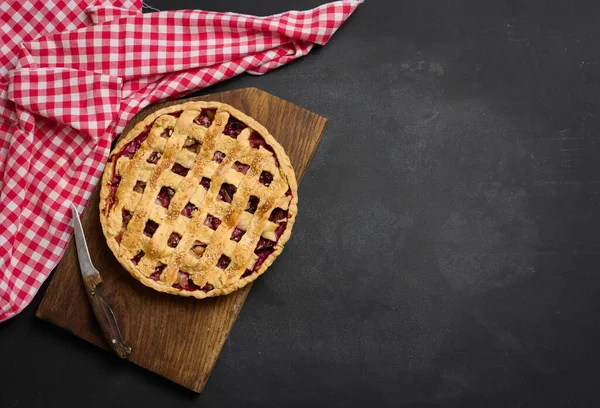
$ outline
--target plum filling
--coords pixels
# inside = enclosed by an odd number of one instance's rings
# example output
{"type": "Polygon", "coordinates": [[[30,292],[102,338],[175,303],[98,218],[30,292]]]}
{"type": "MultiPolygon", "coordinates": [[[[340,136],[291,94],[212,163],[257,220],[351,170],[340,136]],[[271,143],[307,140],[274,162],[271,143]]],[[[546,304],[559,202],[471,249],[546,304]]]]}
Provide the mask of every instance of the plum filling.
{"type": "Polygon", "coordinates": [[[167,138],[168,138],[172,135],[173,131],[173,129],[167,128],[166,127],[160,135],[160,137],[167,138]]]}
{"type": "MultiPolygon", "coordinates": [[[[151,124],[141,133],[125,145],[121,152],[117,153],[118,157],[125,156],[131,159],[139,149],[142,143],[147,139],[150,129],[151,124]]],[[[116,165],[116,159],[115,162],[116,165]]]]}
{"type": "Polygon", "coordinates": [[[271,146],[267,144],[263,137],[258,133],[258,132],[254,131],[250,134],[249,139],[249,143],[252,148],[259,149],[261,146],[267,150],[273,153],[275,153],[274,152],[271,146]]]}
{"type": "Polygon", "coordinates": [[[127,228],[128,225],[132,218],[132,214],[127,210],[126,209],[122,209],[122,230],[115,237],[116,242],[120,245],[121,242],[123,237],[123,233],[127,228]]]}
{"type": "Polygon", "coordinates": [[[233,138],[237,138],[241,131],[246,128],[246,125],[235,118],[234,117],[230,117],[222,133],[233,138]]]}
{"type": "Polygon", "coordinates": [[[196,240],[190,250],[190,254],[196,258],[200,258],[204,252],[207,245],[198,240],[196,240]]]}
{"type": "Polygon", "coordinates": [[[135,265],[137,265],[141,259],[145,254],[146,253],[142,250],[140,250],[131,260],[131,262],[135,265]]]}
{"type": "Polygon", "coordinates": [[[173,284],[173,287],[179,289],[190,291],[200,290],[200,287],[195,284],[189,276],[189,273],[180,270],[178,273],[177,281],[173,284]]]}
{"type": "Polygon", "coordinates": [[[163,271],[166,267],[168,265],[159,262],[156,266],[154,272],[148,277],[151,279],[157,281],[159,280],[161,275],[163,271]]]}
{"type": "Polygon", "coordinates": [[[269,221],[276,223],[285,218],[287,219],[288,214],[287,211],[280,208],[275,208],[271,213],[270,218],[269,216],[269,221]]]}
{"type": "Polygon", "coordinates": [[[291,187],[289,188],[288,189],[285,194],[286,197],[291,197],[292,195],[291,187]]]}
{"type": "Polygon", "coordinates": [[[201,290],[207,292],[215,288],[214,286],[208,282],[204,287],[201,288],[193,282],[188,273],[180,270],[176,281],[172,286],[177,289],[188,291],[192,291],[201,290]]]}
{"type": "Polygon", "coordinates": [[[214,230],[216,230],[217,229],[221,222],[221,220],[220,219],[215,217],[210,214],[208,214],[204,222],[204,225],[214,230]]]}
{"type": "Polygon", "coordinates": [[[252,268],[253,272],[259,269],[267,258],[274,252],[274,249],[270,249],[270,250],[262,252],[258,257],[258,258],[255,264],[252,268]]]}
{"type": "Polygon", "coordinates": [[[121,179],[121,175],[117,174],[114,174],[110,182],[111,187],[117,188],[120,184],[121,179]]]}
{"type": "Polygon", "coordinates": [[[160,205],[167,209],[169,205],[171,200],[171,199],[175,193],[175,192],[176,191],[169,187],[163,186],[159,192],[159,193],[155,201],[155,203],[160,205]]]}
{"type": "Polygon", "coordinates": [[[110,190],[108,200],[108,204],[107,213],[115,203],[115,195],[121,179],[120,175],[116,174],[117,164],[118,160],[123,156],[127,157],[131,159],[139,149],[142,143],[146,140],[154,122],[152,122],[137,136],[129,142],[118,152],[109,157],[108,161],[113,163],[112,175],[110,185],[110,190]]]}
{"type": "Polygon", "coordinates": [[[137,180],[133,190],[134,191],[141,194],[144,192],[146,186],[146,182],[140,181],[142,180],[137,180]]]}
{"type": "Polygon", "coordinates": [[[274,232],[277,240],[277,242],[285,230],[287,225],[287,222],[283,222],[282,224],[281,222],[274,232]]]}
{"type": "Polygon", "coordinates": [[[148,156],[147,162],[152,164],[156,164],[160,158],[161,156],[161,154],[159,152],[153,151],[149,157],[148,156]]]}
{"type": "Polygon", "coordinates": [[[194,139],[190,137],[187,137],[186,141],[184,143],[184,148],[189,150],[195,153],[198,153],[201,147],[200,143],[194,139]]]}
{"type": "Polygon", "coordinates": [[[225,255],[221,255],[217,264],[217,267],[224,270],[225,269],[228,267],[231,261],[231,259],[225,255]]]}
{"type": "Polygon", "coordinates": [[[144,231],[143,231],[146,236],[151,237],[153,236],[157,229],[159,225],[159,224],[154,221],[149,219],[146,223],[145,226],[144,231]]]}
{"type": "Polygon", "coordinates": [[[171,170],[172,172],[181,176],[184,177],[188,174],[189,170],[189,168],[185,167],[182,165],[178,163],[175,163],[172,168],[171,170]]]}
{"type": "Polygon", "coordinates": [[[211,180],[205,177],[202,177],[201,182],[200,180],[200,185],[204,187],[207,191],[210,187],[210,184],[211,180]]]}
{"type": "Polygon", "coordinates": [[[257,196],[251,195],[249,198],[249,200],[247,206],[245,210],[246,211],[252,214],[253,214],[256,212],[259,201],[259,199],[257,196]]]}
{"type": "Polygon", "coordinates": [[[115,203],[116,201],[116,197],[115,199],[117,189],[120,184],[121,178],[122,177],[118,174],[113,173],[113,175],[109,184],[110,188],[109,196],[108,201],[108,206],[107,211],[109,211],[115,203]]]}
{"type": "Polygon", "coordinates": [[[267,171],[262,171],[259,178],[259,182],[264,185],[268,187],[271,183],[273,179],[273,174],[267,171]]]}
{"type": "Polygon", "coordinates": [[[226,156],[225,153],[224,153],[220,151],[216,151],[213,156],[212,160],[218,163],[221,163],[226,156]]]}
{"type": "Polygon", "coordinates": [[[231,203],[232,202],[232,198],[235,193],[237,189],[234,185],[223,183],[217,197],[218,199],[223,201],[227,203],[231,203]]]}
{"type": "Polygon", "coordinates": [[[233,232],[230,239],[236,242],[239,242],[245,233],[247,231],[238,228],[236,227],[233,232]]]}
{"type": "Polygon", "coordinates": [[[232,167],[237,171],[245,175],[250,167],[250,165],[242,163],[238,161],[236,161],[233,165],[232,167]]]}
{"type": "Polygon", "coordinates": [[[188,202],[181,212],[181,214],[188,218],[192,218],[197,212],[198,208],[193,203],[189,202],[188,202]]]}
{"type": "Polygon", "coordinates": [[[265,238],[261,237],[254,252],[258,257],[253,267],[245,270],[241,277],[241,279],[249,276],[260,268],[265,261],[275,250],[275,246],[284,232],[287,226],[288,211],[280,208],[277,208],[272,211],[270,220],[274,222],[279,222],[278,226],[274,232],[275,236],[275,241],[272,241],[265,238]]]}
{"type": "Polygon", "coordinates": [[[211,125],[216,113],[216,109],[202,109],[199,115],[195,118],[193,122],[201,126],[208,127],[211,125]]]}
{"type": "Polygon", "coordinates": [[[253,272],[259,269],[266,259],[275,251],[274,247],[276,242],[261,237],[254,252],[258,257],[252,269],[253,272]]]}
{"type": "Polygon", "coordinates": [[[258,255],[263,252],[271,250],[274,246],[275,242],[262,237],[261,237],[254,252],[258,255]]]}
{"type": "Polygon", "coordinates": [[[176,248],[180,241],[182,236],[179,234],[175,232],[173,232],[169,237],[168,242],[167,240],[167,245],[172,248],[176,248]]]}
{"type": "Polygon", "coordinates": [[[132,217],[132,215],[128,210],[124,209],[122,211],[122,228],[124,231],[127,227],[132,217]]]}

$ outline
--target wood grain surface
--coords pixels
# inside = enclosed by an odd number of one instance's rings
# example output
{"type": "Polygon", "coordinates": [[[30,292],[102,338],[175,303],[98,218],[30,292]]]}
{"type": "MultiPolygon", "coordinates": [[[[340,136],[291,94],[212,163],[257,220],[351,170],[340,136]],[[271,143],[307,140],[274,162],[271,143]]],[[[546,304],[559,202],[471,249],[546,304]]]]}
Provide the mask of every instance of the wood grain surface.
{"type": "MultiPolygon", "coordinates": [[[[251,288],[249,285],[229,295],[201,300],[179,297],[153,291],[140,283],[121,267],[106,245],[99,221],[99,188],[96,188],[81,218],[93,263],[103,277],[103,294],[115,314],[125,341],[132,349],[130,361],[197,392],[202,391],[223,346],[251,288]]],[[[246,88],[237,90],[191,98],[186,100],[214,100],[228,103],[262,123],[283,146],[290,158],[300,181],[325,129],[327,119],[255,88],[246,88]]],[[[93,315],[80,275],[74,240],[72,239],[62,260],[54,274],[36,316],[68,330],[77,336],[106,349],[108,346],[93,315]]],[[[183,101],[179,100],[153,105],[143,110],[123,132],[127,132],[139,119],[150,112],[183,101]]],[[[302,197],[299,196],[299,211],[302,212],[302,197]]],[[[268,272],[258,279],[269,279],[268,272]]]]}

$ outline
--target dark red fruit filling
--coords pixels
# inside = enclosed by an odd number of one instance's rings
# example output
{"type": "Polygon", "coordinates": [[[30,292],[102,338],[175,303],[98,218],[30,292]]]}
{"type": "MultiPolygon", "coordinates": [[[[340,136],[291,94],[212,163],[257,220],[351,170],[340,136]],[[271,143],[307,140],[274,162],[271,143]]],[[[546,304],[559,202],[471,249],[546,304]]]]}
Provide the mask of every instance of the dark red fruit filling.
{"type": "Polygon", "coordinates": [[[221,269],[226,269],[230,263],[231,261],[231,259],[225,255],[221,255],[221,256],[217,264],[217,267],[221,269]]]}
{"type": "Polygon", "coordinates": [[[254,252],[258,255],[258,259],[252,269],[254,271],[258,270],[267,258],[275,251],[274,246],[276,244],[274,241],[268,240],[262,237],[259,240],[257,247],[254,252]]]}
{"type": "Polygon", "coordinates": [[[199,115],[194,119],[194,123],[205,127],[209,127],[214,119],[216,111],[216,109],[202,109],[199,115]]]}
{"type": "Polygon", "coordinates": [[[120,246],[120,244],[122,240],[123,235],[121,231],[120,233],[115,236],[115,240],[120,246]]]}
{"type": "Polygon", "coordinates": [[[208,283],[206,283],[204,287],[201,288],[202,291],[206,292],[210,291],[214,289],[214,286],[212,284],[208,283]]]}
{"type": "Polygon", "coordinates": [[[275,242],[262,237],[261,237],[254,252],[258,255],[263,252],[269,250],[273,248],[275,244],[275,242]]]}
{"type": "Polygon", "coordinates": [[[259,199],[257,196],[251,195],[249,198],[248,204],[245,210],[246,211],[252,214],[253,214],[256,212],[258,204],[259,204],[259,199]]]}
{"type": "Polygon", "coordinates": [[[134,265],[137,265],[141,259],[145,254],[146,253],[142,250],[140,250],[131,260],[134,265]]]}
{"type": "Polygon", "coordinates": [[[217,197],[218,199],[223,201],[227,203],[231,203],[232,202],[232,198],[235,193],[237,189],[234,185],[226,183],[223,183],[217,197]]]}
{"type": "Polygon", "coordinates": [[[184,177],[188,174],[189,170],[189,169],[178,163],[175,163],[172,168],[171,170],[172,172],[181,176],[184,177]]]}
{"type": "Polygon", "coordinates": [[[137,180],[135,185],[133,189],[133,191],[140,193],[140,194],[144,192],[146,186],[146,182],[140,181],[142,180],[137,180]]]}
{"type": "Polygon", "coordinates": [[[200,290],[200,287],[195,284],[189,276],[189,273],[180,270],[178,276],[176,283],[173,284],[173,287],[179,289],[190,291],[200,290]]]}
{"type": "Polygon", "coordinates": [[[172,135],[173,131],[172,129],[168,128],[167,128],[163,130],[163,131],[160,135],[160,137],[167,138],[168,138],[172,135]]]}
{"type": "Polygon", "coordinates": [[[230,117],[222,133],[236,139],[242,130],[246,128],[246,125],[235,118],[231,117],[230,117]]]}
{"type": "Polygon", "coordinates": [[[230,239],[236,242],[239,242],[245,233],[247,231],[238,228],[236,227],[233,232],[230,239]]]}
{"type": "Polygon", "coordinates": [[[186,141],[184,143],[184,148],[189,150],[195,153],[198,153],[201,147],[200,143],[194,139],[190,137],[187,137],[186,141]]]}
{"type": "Polygon", "coordinates": [[[198,208],[193,204],[194,203],[188,202],[181,212],[181,214],[188,218],[192,218],[197,212],[198,208]]]}
{"type": "Polygon", "coordinates": [[[130,142],[129,143],[125,145],[123,152],[123,156],[130,158],[132,158],[140,147],[141,145],[141,141],[139,140],[139,136],[138,136],[130,142]]]}
{"type": "Polygon", "coordinates": [[[220,151],[216,151],[213,156],[212,160],[218,163],[221,163],[226,156],[225,153],[224,153],[220,151]]]}
{"type": "Polygon", "coordinates": [[[161,275],[163,271],[166,267],[167,265],[162,263],[158,263],[154,271],[149,277],[151,279],[157,281],[159,280],[161,275]]]}
{"type": "Polygon", "coordinates": [[[149,219],[146,223],[145,226],[144,231],[143,231],[146,236],[151,237],[153,236],[159,226],[159,224],[154,221],[149,219]]]}
{"type": "Polygon", "coordinates": [[[191,255],[199,259],[204,252],[204,251],[207,245],[198,240],[196,240],[190,250],[191,255]]]}
{"type": "Polygon", "coordinates": [[[107,211],[110,211],[115,202],[115,195],[121,179],[120,175],[116,174],[117,164],[120,157],[125,156],[132,159],[135,153],[146,139],[154,122],[153,122],[144,129],[145,130],[125,145],[123,149],[109,157],[108,162],[114,162],[112,171],[113,171],[110,184],[110,191],[108,201],[108,206],[107,211]]]}
{"type": "Polygon", "coordinates": [[[289,188],[288,189],[285,194],[285,196],[292,196],[292,194],[291,187],[289,188]]]}
{"type": "Polygon", "coordinates": [[[254,148],[259,149],[261,146],[267,150],[274,153],[274,152],[271,146],[267,144],[263,137],[257,132],[253,131],[249,137],[249,143],[252,148],[254,148]]]}
{"type": "Polygon", "coordinates": [[[284,218],[287,219],[288,214],[287,210],[284,210],[280,208],[275,208],[271,213],[270,218],[269,216],[269,221],[276,223],[284,218]]]}
{"type": "Polygon", "coordinates": [[[241,163],[242,162],[236,161],[233,166],[234,169],[239,172],[245,175],[250,167],[250,165],[241,163]]]}
{"type": "Polygon", "coordinates": [[[258,258],[254,266],[253,267],[253,272],[259,269],[267,258],[274,252],[274,249],[270,249],[270,250],[262,252],[258,257],[258,258]]]}
{"type": "Polygon", "coordinates": [[[110,183],[111,187],[115,187],[115,188],[119,186],[120,184],[121,179],[121,175],[117,174],[114,174],[112,178],[110,183]]]}
{"type": "Polygon", "coordinates": [[[182,236],[179,234],[175,232],[173,232],[169,237],[167,244],[168,246],[173,248],[177,247],[178,243],[179,243],[182,236]]]}
{"type": "Polygon", "coordinates": [[[273,179],[273,174],[267,171],[263,171],[260,176],[259,178],[259,182],[264,185],[268,187],[271,183],[273,179]]]}
{"type": "Polygon", "coordinates": [[[208,214],[204,222],[204,225],[214,230],[216,230],[220,224],[221,222],[221,220],[209,214],[208,214]]]}
{"type": "Polygon", "coordinates": [[[272,181],[273,181],[273,175],[267,171],[265,169],[261,174],[260,172],[260,177],[258,178],[258,182],[268,187],[270,186],[272,181]]]}
{"type": "Polygon", "coordinates": [[[278,241],[285,230],[288,222],[281,222],[275,231],[276,241],[272,241],[261,237],[254,252],[258,257],[254,265],[251,269],[247,269],[241,277],[244,278],[250,275],[260,268],[264,262],[275,250],[274,246],[278,241]]]}
{"type": "Polygon", "coordinates": [[[124,209],[122,211],[122,229],[126,229],[132,217],[132,215],[128,210],[124,209]]]}
{"type": "Polygon", "coordinates": [[[152,164],[156,164],[159,160],[161,156],[161,155],[159,152],[153,151],[149,157],[148,156],[147,162],[152,164]]]}
{"type": "Polygon", "coordinates": [[[200,185],[204,187],[207,191],[210,187],[210,184],[211,180],[205,177],[202,177],[201,182],[200,180],[200,185]]]}
{"type": "Polygon", "coordinates": [[[279,240],[279,239],[285,230],[287,225],[287,223],[286,222],[282,222],[276,229],[274,233],[275,233],[276,239],[279,240]]]}
{"type": "Polygon", "coordinates": [[[147,139],[150,129],[152,125],[149,125],[145,130],[125,145],[123,149],[119,153],[115,154],[115,164],[119,157],[125,156],[132,159],[134,155],[141,146],[142,143],[147,139]]]}
{"type": "Polygon", "coordinates": [[[116,200],[115,195],[116,195],[116,191],[119,185],[121,180],[121,176],[117,174],[113,173],[113,175],[110,182],[110,190],[108,202],[108,209],[106,210],[110,210],[114,204],[116,200]]]}
{"type": "Polygon", "coordinates": [[[156,203],[166,208],[169,206],[171,199],[175,193],[175,192],[176,191],[169,187],[163,186],[159,192],[159,193],[155,201],[155,203],[156,203]]]}

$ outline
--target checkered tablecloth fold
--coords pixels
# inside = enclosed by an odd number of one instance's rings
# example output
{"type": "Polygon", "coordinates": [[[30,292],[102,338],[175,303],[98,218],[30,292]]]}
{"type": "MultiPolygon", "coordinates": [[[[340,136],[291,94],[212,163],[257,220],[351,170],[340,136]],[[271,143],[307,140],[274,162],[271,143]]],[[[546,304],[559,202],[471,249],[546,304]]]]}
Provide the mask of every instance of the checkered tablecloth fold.
{"type": "Polygon", "coordinates": [[[9,72],[7,98],[25,110],[49,120],[69,126],[80,131],[82,136],[90,135],[96,142],[114,120],[118,112],[121,95],[122,79],[117,77],[91,71],[83,71],[60,68],[44,68],[42,69],[19,69],[9,72]],[[32,88],[31,84],[36,84],[36,88],[32,88]]]}
{"type": "Polygon", "coordinates": [[[63,254],[72,233],[69,208],[72,202],[80,209],[85,206],[100,177],[113,140],[138,111],[155,101],[176,98],[246,72],[261,75],[309,53],[315,44],[324,45],[362,1],[345,0],[329,3],[308,11],[292,11],[265,17],[194,10],[166,11],[142,15],[140,0],[118,0],[90,2],[70,0],[11,0],[0,3],[0,191],[0,322],[10,318],[27,306],[63,254]]]}

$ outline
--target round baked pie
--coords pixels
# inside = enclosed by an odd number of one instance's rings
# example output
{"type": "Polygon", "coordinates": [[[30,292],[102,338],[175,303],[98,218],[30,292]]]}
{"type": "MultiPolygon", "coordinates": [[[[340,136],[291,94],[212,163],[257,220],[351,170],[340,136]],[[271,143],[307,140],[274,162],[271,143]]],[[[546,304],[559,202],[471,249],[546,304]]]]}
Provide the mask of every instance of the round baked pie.
{"type": "Polygon", "coordinates": [[[297,210],[297,183],[289,158],[271,134],[258,122],[232,107],[223,103],[202,101],[170,106],[147,116],[122,137],[109,157],[103,176],[100,197],[100,219],[108,245],[121,264],[139,281],[156,290],[173,294],[202,298],[227,294],[246,285],[265,272],[282,250],[291,233],[297,210]]]}

